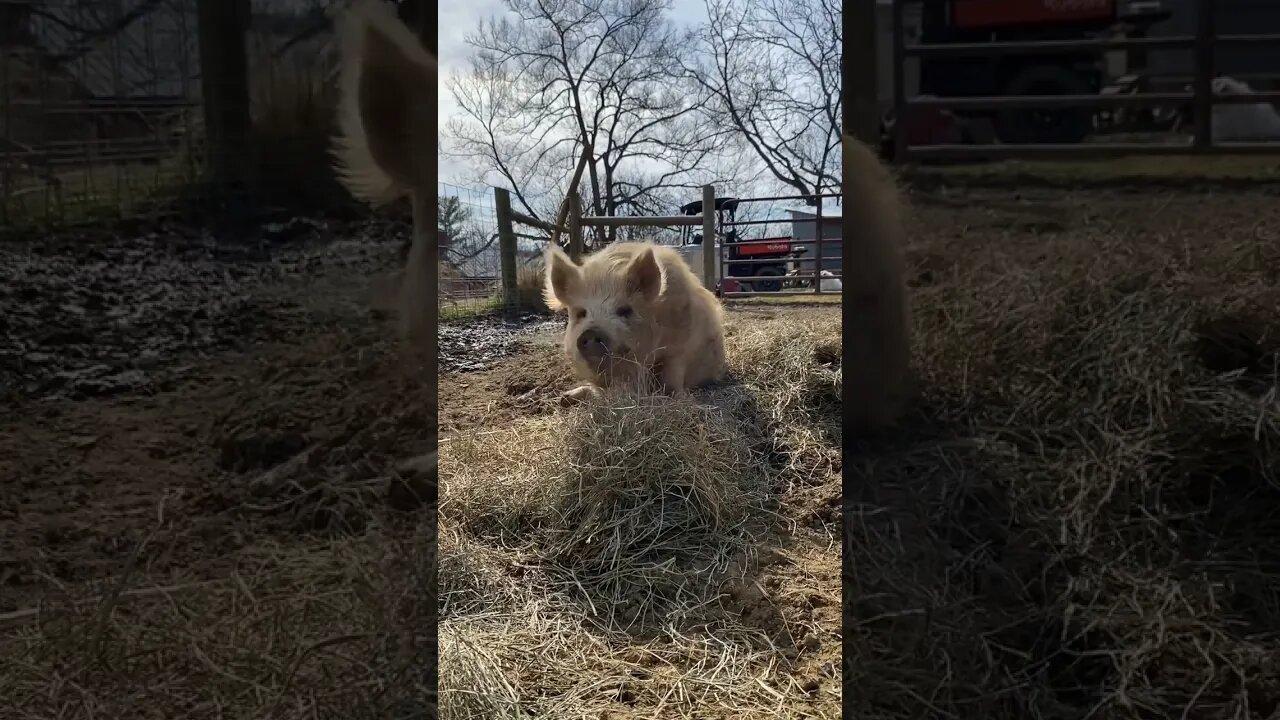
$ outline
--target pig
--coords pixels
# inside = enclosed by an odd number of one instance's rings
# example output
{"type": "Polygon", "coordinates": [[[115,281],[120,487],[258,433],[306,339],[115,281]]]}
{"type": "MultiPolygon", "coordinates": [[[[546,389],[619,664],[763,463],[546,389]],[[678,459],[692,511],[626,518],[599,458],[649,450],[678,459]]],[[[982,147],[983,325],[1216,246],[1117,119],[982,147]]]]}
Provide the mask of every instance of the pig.
{"type": "Polygon", "coordinates": [[[854,432],[876,432],[894,425],[904,413],[915,391],[911,368],[910,315],[906,289],[903,247],[905,240],[902,201],[897,183],[872,150],[852,136],[843,136],[844,241],[842,278],[843,351],[844,418],[854,432]]]}
{"type": "Polygon", "coordinates": [[[339,23],[340,54],[338,119],[339,133],[332,146],[338,178],[355,197],[380,206],[407,196],[412,203],[414,234],[400,288],[398,305],[402,335],[429,349],[435,346],[437,316],[437,198],[435,186],[436,158],[436,107],[437,63],[412,32],[396,16],[394,6],[379,0],[356,0],[339,23]]]}
{"type": "MultiPolygon", "coordinates": [[[[436,118],[437,62],[408,27],[397,18],[394,6],[379,0],[355,0],[342,17],[338,25],[340,48],[338,117],[339,133],[333,140],[332,154],[338,178],[354,197],[379,206],[408,196],[413,212],[413,240],[398,288],[398,304],[401,336],[422,351],[429,373],[427,401],[433,409],[437,401],[436,375],[438,306],[437,302],[438,262],[436,171],[436,118]]],[[[429,478],[436,473],[436,454],[434,450],[407,463],[429,478]]]]}
{"type": "Polygon", "coordinates": [[[576,263],[556,245],[550,245],[546,251],[544,297],[549,309],[568,312],[568,324],[564,338],[564,351],[577,378],[585,383],[565,393],[561,400],[569,405],[599,395],[602,389],[622,382],[652,379],[672,395],[687,396],[691,389],[721,379],[725,366],[723,309],[714,294],[703,286],[686,262],[674,249],[651,243],[616,243],[576,263]]]}

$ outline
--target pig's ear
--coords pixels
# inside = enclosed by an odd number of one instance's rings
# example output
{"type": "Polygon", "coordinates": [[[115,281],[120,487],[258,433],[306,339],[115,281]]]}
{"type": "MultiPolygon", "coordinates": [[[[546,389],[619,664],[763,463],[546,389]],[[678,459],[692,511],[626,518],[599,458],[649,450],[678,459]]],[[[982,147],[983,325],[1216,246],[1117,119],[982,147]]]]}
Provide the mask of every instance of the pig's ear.
{"type": "Polygon", "coordinates": [[[630,292],[639,294],[649,300],[656,300],[662,289],[662,273],[652,248],[647,247],[631,261],[627,269],[627,287],[630,292]]]}
{"type": "Polygon", "coordinates": [[[339,23],[341,46],[339,117],[340,133],[333,146],[340,179],[356,197],[381,203],[398,197],[403,190],[421,190],[434,184],[437,138],[433,127],[437,114],[435,95],[438,74],[436,62],[409,28],[398,19],[393,6],[380,0],[356,0],[339,23]]]}
{"type": "Polygon", "coordinates": [[[580,269],[562,249],[553,243],[548,245],[545,255],[546,278],[543,293],[546,304],[553,311],[566,307],[579,279],[580,269]]]}

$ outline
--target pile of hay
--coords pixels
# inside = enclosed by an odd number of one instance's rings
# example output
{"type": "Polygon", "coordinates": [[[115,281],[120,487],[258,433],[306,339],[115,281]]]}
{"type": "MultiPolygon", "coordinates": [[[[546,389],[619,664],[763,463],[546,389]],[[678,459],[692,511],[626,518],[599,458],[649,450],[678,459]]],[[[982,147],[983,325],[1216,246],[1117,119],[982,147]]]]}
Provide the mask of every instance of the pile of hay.
{"type": "Polygon", "coordinates": [[[742,432],[734,418],[715,408],[650,392],[647,388],[622,388],[595,403],[557,417],[533,420],[476,437],[454,439],[441,459],[442,519],[474,534],[508,546],[521,545],[563,588],[580,590],[595,614],[604,614],[616,621],[615,611],[630,608],[632,621],[644,611],[673,610],[688,600],[689,587],[725,571],[751,540],[751,520],[761,521],[767,484],[752,439],[742,432]]]}
{"type": "Polygon", "coordinates": [[[786,459],[782,474],[784,482],[814,482],[840,472],[842,448],[842,340],[839,317],[810,319],[787,323],[785,336],[779,334],[776,328],[763,324],[747,324],[734,328],[728,357],[731,371],[750,391],[750,397],[759,404],[756,410],[774,444],[773,451],[786,459]]]}
{"type": "Polygon", "coordinates": [[[614,388],[598,401],[547,416],[522,419],[510,426],[449,439],[441,450],[441,718],[538,717],[577,718],[622,717],[634,712],[671,718],[760,716],[835,717],[830,689],[822,697],[769,637],[788,630],[744,618],[726,599],[755,582],[749,574],[762,540],[777,529],[778,475],[787,465],[775,427],[800,437],[809,422],[838,429],[838,420],[819,411],[838,409],[838,323],[802,328],[796,338],[744,335],[751,354],[735,366],[732,380],[689,399],[675,399],[644,387],[614,388]]]}

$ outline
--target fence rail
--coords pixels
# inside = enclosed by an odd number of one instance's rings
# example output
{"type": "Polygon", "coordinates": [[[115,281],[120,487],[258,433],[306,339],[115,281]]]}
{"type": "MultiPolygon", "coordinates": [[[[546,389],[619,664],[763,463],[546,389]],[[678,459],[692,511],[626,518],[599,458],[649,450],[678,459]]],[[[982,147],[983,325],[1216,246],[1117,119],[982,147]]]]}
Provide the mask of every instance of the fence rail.
{"type": "MultiPolygon", "coordinates": [[[[814,208],[814,217],[809,219],[790,219],[790,224],[813,224],[814,240],[805,240],[791,236],[784,238],[763,238],[722,243],[718,256],[721,282],[731,281],[748,289],[735,289],[722,284],[721,295],[726,298],[737,298],[767,296],[780,297],[842,293],[841,272],[824,271],[823,262],[834,258],[824,252],[831,243],[823,229],[833,224],[834,218],[823,215],[823,199],[842,199],[840,192],[827,194],[778,196],[739,199],[738,204],[787,201],[802,201],[814,208]],[[776,276],[768,273],[779,261],[774,258],[731,257],[733,250],[773,244],[786,242],[785,272],[780,280],[773,280],[776,276]],[[812,257],[801,257],[794,247],[798,245],[807,256],[807,245],[815,248],[812,257]],[[762,266],[757,272],[740,274],[756,265],[762,266]],[[824,283],[830,283],[833,287],[824,289],[824,283]],[[811,271],[804,272],[806,265],[811,265],[811,271]]],[[[725,228],[779,223],[775,220],[735,220],[722,223],[725,228]]],[[[843,243],[841,238],[841,259],[843,256],[843,243]]]]}
{"type": "MultiPolygon", "coordinates": [[[[824,270],[823,262],[837,259],[823,251],[835,242],[822,231],[834,224],[835,218],[822,215],[822,199],[842,197],[838,194],[734,198],[733,208],[718,208],[715,187],[704,185],[699,212],[674,216],[583,216],[576,193],[571,193],[565,203],[564,223],[569,237],[569,254],[576,259],[582,254],[581,228],[586,227],[676,227],[689,229],[702,226],[701,240],[690,241],[690,235],[684,234],[678,249],[708,288],[727,298],[766,296],[798,296],[840,292],[840,273],[824,270]],[[791,201],[803,200],[816,208],[815,218],[724,220],[720,215],[744,203],[791,201]],[[735,227],[778,224],[804,225],[812,224],[815,230],[813,240],[790,236],[737,240],[735,227]],[[768,257],[751,257],[756,248],[762,248],[768,257]],[[815,249],[811,257],[807,252],[809,246],[815,249]],[[714,249],[709,254],[705,249],[708,244],[714,249]],[[772,253],[769,245],[778,246],[772,253]]],[[[501,295],[506,298],[517,298],[517,262],[514,252],[517,223],[554,230],[556,226],[510,210],[510,191],[494,188],[499,237],[508,239],[502,243],[501,295]]]]}
{"type": "Polygon", "coordinates": [[[1280,92],[1254,92],[1246,94],[1220,94],[1212,91],[1216,50],[1223,46],[1274,45],[1280,50],[1280,34],[1246,34],[1218,35],[1213,0],[1196,0],[1196,34],[1167,37],[1094,37],[1069,40],[1010,41],[983,43],[907,44],[905,37],[905,7],[930,0],[893,0],[892,11],[893,102],[895,121],[892,134],[895,162],[929,158],[989,158],[1088,156],[1218,154],[1280,154],[1280,143],[1242,142],[1214,142],[1212,130],[1214,104],[1250,104],[1280,100],[1280,92]],[[1100,55],[1115,50],[1183,49],[1195,52],[1191,93],[1077,94],[1023,96],[907,97],[907,58],[985,58],[1072,53],[1100,55]],[[1190,143],[972,144],[910,145],[908,134],[914,109],[987,110],[1152,107],[1188,104],[1192,105],[1195,131],[1190,143]]]}

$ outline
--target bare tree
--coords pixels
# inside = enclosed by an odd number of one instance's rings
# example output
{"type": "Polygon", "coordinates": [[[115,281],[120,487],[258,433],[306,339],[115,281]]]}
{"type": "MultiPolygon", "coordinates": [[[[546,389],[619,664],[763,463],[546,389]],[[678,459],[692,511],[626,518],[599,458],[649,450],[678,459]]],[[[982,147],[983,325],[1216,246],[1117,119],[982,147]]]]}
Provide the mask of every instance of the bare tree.
{"type": "Polygon", "coordinates": [[[685,65],[685,75],[707,93],[710,100],[699,110],[709,123],[732,132],[740,143],[760,160],[768,174],[802,194],[813,194],[840,188],[841,59],[842,39],[840,0],[706,0],[709,21],[697,34],[697,51],[685,65]]]}
{"type": "Polygon", "coordinates": [[[467,41],[475,49],[468,73],[451,81],[451,90],[464,116],[449,123],[450,155],[467,158],[485,175],[495,173],[509,185],[517,202],[531,215],[545,217],[553,213],[578,155],[585,146],[592,149],[584,193],[585,207],[598,216],[642,211],[648,203],[646,197],[665,187],[693,187],[718,179],[712,161],[732,130],[706,124],[698,114],[702,101],[695,85],[682,80],[682,55],[691,38],[667,20],[667,0],[503,0],[513,18],[487,21],[467,41]]]}

